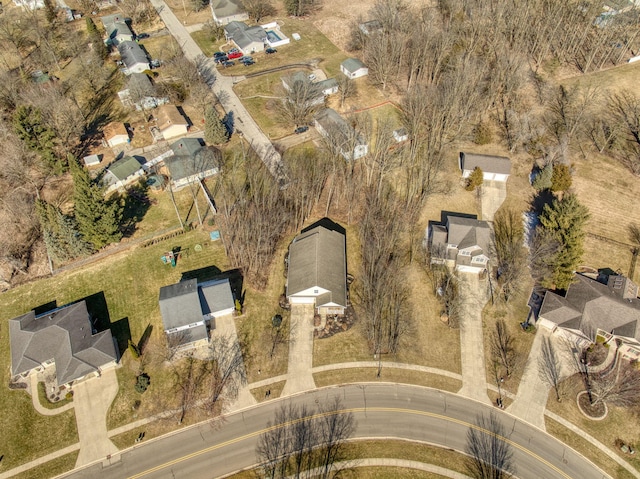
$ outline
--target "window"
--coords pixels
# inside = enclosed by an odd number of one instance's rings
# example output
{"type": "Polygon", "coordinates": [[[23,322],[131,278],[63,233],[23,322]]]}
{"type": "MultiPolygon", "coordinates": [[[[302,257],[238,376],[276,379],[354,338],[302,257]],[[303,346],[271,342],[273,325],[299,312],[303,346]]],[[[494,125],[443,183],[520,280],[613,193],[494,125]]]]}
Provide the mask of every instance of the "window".
{"type": "Polygon", "coordinates": [[[318,294],[319,292],[319,290],[318,289],[314,289],[313,292],[314,294],[318,294]]]}

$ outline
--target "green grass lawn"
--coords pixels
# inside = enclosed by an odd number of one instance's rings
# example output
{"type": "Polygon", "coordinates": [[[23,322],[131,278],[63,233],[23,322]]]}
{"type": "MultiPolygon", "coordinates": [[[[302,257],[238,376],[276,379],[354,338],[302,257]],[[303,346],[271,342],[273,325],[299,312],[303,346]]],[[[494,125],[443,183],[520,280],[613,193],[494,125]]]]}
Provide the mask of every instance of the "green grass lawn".
{"type": "Polygon", "coordinates": [[[191,33],[190,35],[203,52],[206,57],[211,57],[216,50],[217,52],[221,41],[216,41],[212,40],[210,36],[206,34],[205,30],[200,30],[191,33]]]}

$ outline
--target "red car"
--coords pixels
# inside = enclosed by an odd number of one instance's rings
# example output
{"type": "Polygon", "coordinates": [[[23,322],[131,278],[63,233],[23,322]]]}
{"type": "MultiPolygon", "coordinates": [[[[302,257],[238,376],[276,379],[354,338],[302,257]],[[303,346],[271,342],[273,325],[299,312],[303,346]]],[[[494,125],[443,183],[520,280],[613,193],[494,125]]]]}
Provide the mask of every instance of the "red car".
{"type": "Polygon", "coordinates": [[[227,57],[230,59],[234,59],[242,57],[244,55],[240,52],[231,52],[233,53],[228,53],[227,57]]]}

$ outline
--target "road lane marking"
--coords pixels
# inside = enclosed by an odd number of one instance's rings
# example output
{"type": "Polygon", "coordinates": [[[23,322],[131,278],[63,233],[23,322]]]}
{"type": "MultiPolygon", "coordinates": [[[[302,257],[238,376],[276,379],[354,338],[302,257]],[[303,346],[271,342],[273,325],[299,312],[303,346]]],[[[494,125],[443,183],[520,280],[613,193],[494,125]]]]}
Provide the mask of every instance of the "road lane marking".
{"type": "Polygon", "coordinates": [[[183,456],[154,467],[129,477],[129,479],[138,479],[153,473],[199,456],[237,443],[260,435],[267,432],[303,421],[311,419],[320,418],[333,414],[356,413],[387,412],[410,414],[431,417],[458,424],[462,426],[472,428],[483,433],[497,438],[510,445],[515,447],[531,457],[552,469],[566,479],[573,479],[569,475],[545,459],[521,445],[503,436],[501,436],[471,423],[458,419],[431,412],[400,408],[380,407],[363,407],[361,408],[351,408],[320,413],[275,425],[247,434],[229,440],[183,456]]]}

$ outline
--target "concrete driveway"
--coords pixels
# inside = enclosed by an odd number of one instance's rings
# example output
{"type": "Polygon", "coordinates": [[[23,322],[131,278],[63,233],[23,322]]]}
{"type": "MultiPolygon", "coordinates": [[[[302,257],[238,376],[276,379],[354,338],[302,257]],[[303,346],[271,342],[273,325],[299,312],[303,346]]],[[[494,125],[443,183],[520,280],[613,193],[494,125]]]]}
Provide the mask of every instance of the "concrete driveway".
{"type": "Polygon", "coordinates": [[[80,452],[77,459],[76,467],[82,466],[104,458],[119,451],[115,445],[108,439],[106,421],[106,415],[113,400],[116,396],[119,388],[115,369],[110,369],[103,372],[101,376],[88,379],[73,386],[74,396],[73,402],[75,411],[80,447],[80,452]]]}
{"type": "Polygon", "coordinates": [[[493,221],[494,215],[506,199],[507,192],[506,187],[506,183],[497,181],[485,181],[480,189],[481,201],[481,218],[485,221],[493,221]]]}
{"type": "Polygon", "coordinates": [[[460,319],[460,330],[462,377],[463,387],[459,390],[458,394],[486,403],[490,403],[487,393],[487,389],[483,335],[482,311],[488,299],[487,285],[486,280],[480,280],[479,275],[472,273],[459,273],[460,282],[459,286],[462,304],[462,311],[460,319]]]}
{"type": "Polygon", "coordinates": [[[289,355],[287,381],[283,389],[282,396],[290,395],[316,388],[312,373],[313,359],[313,331],[314,305],[310,305],[291,304],[291,324],[289,348],[289,355]]]}

